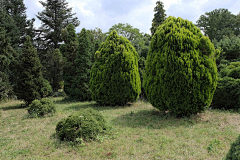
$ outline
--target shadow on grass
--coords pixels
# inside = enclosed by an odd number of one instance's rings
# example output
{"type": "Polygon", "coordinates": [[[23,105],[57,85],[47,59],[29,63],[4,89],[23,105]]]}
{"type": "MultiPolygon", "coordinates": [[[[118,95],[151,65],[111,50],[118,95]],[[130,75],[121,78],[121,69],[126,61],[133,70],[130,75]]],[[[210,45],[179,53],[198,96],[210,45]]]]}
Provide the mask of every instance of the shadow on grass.
{"type": "Polygon", "coordinates": [[[19,105],[14,105],[5,107],[1,107],[0,109],[4,110],[2,111],[11,110],[22,109],[27,108],[27,106],[22,104],[17,104],[19,105]]]}
{"type": "Polygon", "coordinates": [[[152,110],[143,110],[136,112],[131,111],[131,112],[116,118],[111,121],[112,123],[116,125],[130,127],[134,128],[139,127],[145,127],[153,129],[157,129],[169,127],[177,127],[182,126],[189,127],[195,124],[196,124],[195,117],[189,118],[185,117],[181,118],[177,118],[173,115],[169,113],[160,112],[160,111],[154,109],[152,110]]]}
{"type": "Polygon", "coordinates": [[[70,111],[72,110],[77,111],[81,109],[88,108],[90,107],[96,110],[100,111],[107,110],[118,109],[122,108],[121,109],[127,108],[131,106],[131,104],[127,104],[123,106],[102,106],[93,101],[89,102],[77,102],[77,104],[70,103],[72,104],[72,105],[68,107],[64,108],[64,110],[70,111]]]}

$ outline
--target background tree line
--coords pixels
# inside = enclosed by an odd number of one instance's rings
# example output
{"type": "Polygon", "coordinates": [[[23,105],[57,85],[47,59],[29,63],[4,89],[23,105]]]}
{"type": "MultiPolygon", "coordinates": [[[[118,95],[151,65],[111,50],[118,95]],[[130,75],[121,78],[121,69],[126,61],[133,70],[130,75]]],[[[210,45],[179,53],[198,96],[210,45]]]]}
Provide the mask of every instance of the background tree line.
{"type": "MultiPolygon", "coordinates": [[[[90,100],[88,84],[90,70],[94,63],[94,55],[109,34],[114,30],[120,35],[127,38],[135,48],[140,57],[138,62],[141,81],[145,66],[146,59],[149,49],[150,42],[159,25],[163,24],[167,17],[163,2],[157,1],[154,10],[154,16],[150,30],[150,34],[140,32],[139,28],[135,28],[129,24],[125,24],[119,23],[112,26],[107,33],[103,33],[101,29],[97,27],[95,29],[87,30],[83,28],[80,33],[76,33],[75,28],[79,26],[80,22],[75,15],[77,13],[72,13],[72,8],[69,8],[66,0],[57,1],[53,0],[39,1],[43,7],[43,11],[36,14],[36,16],[42,23],[41,27],[34,29],[34,18],[29,20],[26,14],[26,8],[23,0],[4,0],[0,2],[1,9],[0,14],[0,99],[12,97],[15,95],[20,95],[20,88],[24,88],[24,84],[22,79],[28,75],[30,77],[29,84],[37,84],[42,88],[46,87],[40,94],[36,93],[37,97],[41,97],[46,96],[48,92],[56,92],[63,87],[63,81],[65,86],[64,90],[70,97],[80,100],[90,100]],[[25,73],[26,67],[22,67],[28,62],[22,58],[28,53],[37,53],[30,56],[35,56],[35,59],[39,59],[38,69],[38,73],[29,71],[23,78],[23,72],[25,73]],[[32,73],[37,77],[42,77],[40,82],[34,82],[32,73]],[[32,51],[28,51],[29,45],[32,51]],[[49,89],[49,85],[53,90],[49,89]],[[72,75],[78,75],[75,77],[72,75]]],[[[195,25],[200,28],[203,32],[221,52],[217,60],[217,64],[220,65],[222,60],[226,60],[230,62],[237,61],[240,55],[240,39],[239,35],[240,31],[240,14],[236,15],[232,14],[229,10],[220,8],[204,14],[200,16],[195,25]]],[[[143,86],[142,91],[140,96],[145,98],[143,86]]],[[[35,67],[27,65],[31,71],[35,67]]],[[[36,91],[42,89],[35,89],[36,91]]]]}

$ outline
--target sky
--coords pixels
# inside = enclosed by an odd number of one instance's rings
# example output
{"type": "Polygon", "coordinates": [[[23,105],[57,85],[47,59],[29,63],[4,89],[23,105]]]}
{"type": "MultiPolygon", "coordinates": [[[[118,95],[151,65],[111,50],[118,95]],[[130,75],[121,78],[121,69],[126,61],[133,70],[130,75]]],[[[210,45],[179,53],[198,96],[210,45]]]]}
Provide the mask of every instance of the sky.
{"type": "MultiPolygon", "coordinates": [[[[73,7],[72,12],[77,14],[75,15],[80,21],[80,26],[76,28],[76,32],[80,32],[82,28],[91,29],[95,29],[95,27],[102,29],[103,33],[107,32],[113,25],[120,23],[129,24],[135,28],[138,28],[141,32],[150,34],[151,23],[154,16],[154,9],[157,0],[67,0],[69,7],[73,7]]],[[[210,12],[216,9],[222,8],[227,9],[233,14],[237,15],[240,11],[240,0],[160,0],[164,3],[164,8],[166,11],[167,17],[169,16],[180,17],[187,20],[191,21],[195,24],[199,17],[207,12],[210,12]]],[[[44,9],[38,0],[23,0],[27,8],[27,15],[29,19],[34,18],[36,19],[35,24],[36,28],[41,26],[41,21],[38,20],[35,15],[36,15],[44,9]]]]}

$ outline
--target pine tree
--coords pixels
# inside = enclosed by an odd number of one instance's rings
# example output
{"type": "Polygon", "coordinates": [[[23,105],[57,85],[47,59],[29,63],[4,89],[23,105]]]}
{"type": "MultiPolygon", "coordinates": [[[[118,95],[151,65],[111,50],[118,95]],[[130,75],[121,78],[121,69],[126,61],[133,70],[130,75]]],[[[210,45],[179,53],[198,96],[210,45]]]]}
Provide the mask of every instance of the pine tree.
{"type": "Polygon", "coordinates": [[[62,33],[62,39],[63,39],[65,44],[61,45],[60,50],[63,56],[64,60],[63,74],[64,86],[64,92],[71,98],[75,97],[75,89],[72,85],[74,81],[77,67],[75,61],[77,57],[78,51],[79,42],[78,41],[74,26],[71,24],[70,24],[65,28],[67,29],[63,29],[61,33],[62,33]]]}
{"type": "Polygon", "coordinates": [[[36,51],[32,45],[30,36],[27,36],[26,41],[23,46],[22,53],[20,56],[20,60],[18,76],[18,84],[15,89],[18,99],[24,100],[27,105],[29,105],[32,101],[36,99],[40,99],[41,97],[40,91],[43,86],[43,79],[41,70],[42,66],[36,51]]]}
{"type": "Polygon", "coordinates": [[[131,44],[131,42],[124,37],[118,36],[116,31],[113,31],[107,38],[107,40],[101,44],[101,46],[95,54],[95,62],[92,68],[90,74],[91,78],[89,84],[91,91],[92,99],[101,105],[124,105],[128,102],[132,102],[136,100],[139,96],[141,89],[141,85],[139,73],[138,68],[138,54],[135,49],[131,44]]]}
{"type": "Polygon", "coordinates": [[[164,11],[164,6],[163,2],[162,2],[158,0],[156,3],[156,7],[154,9],[154,13],[155,11],[154,17],[152,21],[152,26],[150,30],[151,32],[152,37],[155,33],[158,27],[165,21],[166,17],[165,10],[164,11]]]}
{"type": "Polygon", "coordinates": [[[4,28],[0,27],[0,100],[4,99],[9,97],[9,94],[12,94],[13,89],[9,81],[9,71],[10,73],[9,67],[10,65],[13,61],[13,53],[15,52],[10,45],[6,36],[6,31],[4,28]]]}
{"type": "Polygon", "coordinates": [[[57,86],[59,85],[54,83],[58,81],[55,81],[54,72],[58,68],[54,68],[55,66],[54,60],[52,60],[55,49],[58,49],[60,46],[60,44],[63,40],[61,36],[61,30],[66,28],[69,25],[67,24],[71,24],[75,27],[79,26],[80,22],[77,17],[72,17],[77,13],[70,13],[72,12],[72,8],[68,8],[68,3],[64,0],[48,0],[44,1],[40,1],[40,2],[44,8],[43,12],[38,12],[37,18],[42,22],[42,26],[37,31],[39,35],[36,40],[37,40],[37,42],[39,57],[43,65],[44,66],[43,71],[44,78],[48,80],[51,84],[53,86],[53,90],[57,92],[57,86]]]}
{"type": "Polygon", "coordinates": [[[53,62],[54,64],[52,70],[53,68],[52,74],[53,72],[52,78],[53,76],[52,85],[51,83],[52,88],[54,88],[55,90],[53,91],[57,91],[56,89],[60,89],[60,85],[59,83],[63,80],[62,75],[63,59],[62,55],[59,49],[55,49],[53,56],[53,62]]]}
{"type": "Polygon", "coordinates": [[[73,97],[82,101],[87,101],[91,100],[91,96],[90,89],[88,85],[90,78],[90,71],[92,66],[92,62],[91,61],[92,55],[91,50],[93,49],[91,43],[90,44],[89,33],[84,27],[79,35],[78,40],[79,43],[78,52],[75,62],[76,64],[76,72],[75,77],[73,83],[73,89],[75,89],[74,93],[76,94],[71,97],[73,97]]]}
{"type": "Polygon", "coordinates": [[[71,24],[75,27],[79,26],[80,22],[77,17],[72,17],[77,13],[71,13],[72,9],[73,8],[68,8],[68,3],[64,0],[47,0],[46,2],[42,1],[39,1],[45,9],[41,12],[38,12],[38,15],[35,16],[41,21],[42,21],[42,29],[44,33],[44,37],[41,37],[43,41],[44,41],[49,45],[53,45],[54,50],[55,49],[59,48],[59,43],[62,42],[61,31],[61,30],[65,28],[69,25],[67,24],[71,24]]]}
{"type": "Polygon", "coordinates": [[[23,0],[2,0],[4,12],[10,16],[14,21],[17,27],[19,32],[20,38],[14,40],[16,41],[12,42],[15,46],[15,43],[18,47],[21,46],[21,48],[23,44],[27,35],[28,35],[32,38],[34,37],[33,24],[33,23],[35,20],[34,18],[30,20],[27,19],[26,10],[28,8],[26,8],[23,0]]]}

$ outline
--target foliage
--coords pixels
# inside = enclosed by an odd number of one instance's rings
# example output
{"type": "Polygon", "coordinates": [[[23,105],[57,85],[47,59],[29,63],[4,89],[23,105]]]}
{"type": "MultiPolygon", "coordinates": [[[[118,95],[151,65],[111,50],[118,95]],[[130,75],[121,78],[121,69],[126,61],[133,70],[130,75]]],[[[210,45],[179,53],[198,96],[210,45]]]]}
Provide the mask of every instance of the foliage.
{"type": "Polygon", "coordinates": [[[166,19],[166,15],[165,13],[164,6],[163,2],[162,2],[159,0],[156,3],[156,7],[154,9],[154,13],[155,11],[154,17],[152,21],[152,27],[150,28],[151,34],[152,37],[155,33],[158,27],[162,24],[163,24],[166,19]]]}
{"type": "Polygon", "coordinates": [[[26,8],[23,0],[2,0],[3,4],[3,8],[4,12],[12,18],[18,29],[18,33],[16,32],[12,32],[15,34],[14,37],[19,36],[19,37],[15,39],[12,43],[13,45],[18,47],[22,47],[26,39],[26,37],[28,34],[31,38],[32,39],[34,35],[33,26],[33,24],[35,20],[34,18],[30,20],[28,19],[27,18],[26,12],[27,8],[26,8]]]}
{"type": "Polygon", "coordinates": [[[28,109],[28,113],[33,116],[35,115],[36,116],[43,116],[50,113],[55,113],[56,111],[55,106],[52,100],[47,98],[44,98],[40,100],[40,101],[36,99],[37,100],[31,101],[33,102],[29,105],[28,109]]]}
{"type": "Polygon", "coordinates": [[[212,100],[214,91],[215,91],[217,83],[217,69],[215,59],[214,57],[217,51],[214,48],[214,46],[208,38],[202,35],[201,31],[192,23],[179,17],[179,18],[169,16],[166,20],[163,25],[160,25],[153,37],[150,44],[150,49],[146,61],[145,72],[143,76],[143,85],[148,99],[150,103],[161,111],[169,111],[180,117],[183,116],[189,116],[192,114],[196,114],[205,110],[205,108],[209,106],[212,100]]]}
{"type": "Polygon", "coordinates": [[[219,41],[223,38],[223,35],[229,36],[234,34],[235,28],[237,28],[236,23],[236,16],[226,9],[218,8],[220,9],[216,9],[210,12],[206,12],[205,15],[201,15],[197,22],[196,26],[200,28],[204,33],[207,37],[208,36],[211,41],[215,38],[218,42],[219,41]]]}
{"type": "Polygon", "coordinates": [[[213,97],[213,102],[212,100],[213,105],[212,108],[223,109],[236,109],[240,108],[240,79],[236,79],[229,77],[222,77],[224,78],[219,78],[217,87],[213,97]]]}
{"type": "Polygon", "coordinates": [[[53,91],[51,86],[49,82],[45,79],[43,77],[42,86],[40,92],[41,98],[42,98],[50,96],[53,91]]]}
{"type": "Polygon", "coordinates": [[[64,88],[64,92],[70,97],[74,96],[76,94],[74,90],[75,90],[75,87],[73,87],[74,79],[75,79],[76,71],[78,66],[75,63],[78,53],[79,42],[78,41],[77,36],[75,32],[74,27],[72,24],[70,24],[66,27],[67,28],[62,30],[62,37],[64,41],[65,44],[61,45],[60,50],[63,56],[64,62],[63,72],[64,88]]]}
{"type": "Polygon", "coordinates": [[[43,41],[47,42],[48,45],[53,45],[55,49],[59,48],[59,42],[62,42],[61,31],[61,30],[65,28],[70,24],[71,24],[75,27],[79,26],[80,22],[77,17],[72,17],[77,13],[71,13],[72,9],[73,8],[66,8],[68,7],[68,3],[64,0],[59,1],[53,0],[47,0],[46,2],[44,1],[39,1],[45,9],[42,12],[38,12],[38,15],[35,16],[41,21],[42,21],[42,29],[44,33],[44,37],[41,37],[43,41]]]}
{"type": "Polygon", "coordinates": [[[139,96],[141,98],[147,100],[147,97],[145,91],[143,87],[143,76],[144,72],[145,64],[146,59],[144,57],[140,57],[138,61],[139,71],[140,78],[141,82],[141,92],[139,96]]]}
{"type": "Polygon", "coordinates": [[[138,70],[138,55],[135,49],[127,39],[121,36],[118,36],[116,31],[112,31],[105,42],[101,44],[101,46],[95,54],[95,62],[91,70],[90,76],[91,76],[89,85],[91,90],[92,99],[98,103],[102,105],[123,105],[127,103],[127,102],[131,102],[135,101],[138,97],[140,92],[141,87],[140,78],[138,70]]]}
{"type": "Polygon", "coordinates": [[[58,123],[56,127],[56,131],[57,135],[60,139],[61,140],[72,141],[76,141],[77,138],[81,138],[85,140],[94,139],[95,139],[97,135],[105,129],[106,129],[106,122],[103,116],[97,111],[91,108],[85,108],[87,109],[82,109],[79,111],[71,115],[66,118],[64,118],[60,121],[58,123]]]}
{"type": "Polygon", "coordinates": [[[235,141],[231,144],[231,147],[227,154],[225,158],[225,160],[239,160],[240,158],[240,134],[235,141]]]}
{"type": "Polygon", "coordinates": [[[218,65],[219,63],[222,59],[231,60],[237,59],[240,58],[240,35],[238,36],[232,35],[228,37],[224,35],[223,34],[223,38],[219,41],[218,42],[215,38],[213,41],[213,45],[214,43],[215,48],[221,50],[221,52],[219,58],[217,60],[218,65]]]}
{"type": "Polygon", "coordinates": [[[10,64],[13,62],[13,53],[15,52],[12,48],[9,43],[9,38],[8,40],[6,36],[6,32],[5,28],[0,27],[0,100],[8,98],[12,91],[13,90],[11,85],[9,81],[10,64]]]}
{"type": "Polygon", "coordinates": [[[119,36],[122,36],[128,39],[132,44],[135,48],[138,53],[140,54],[141,47],[145,46],[144,45],[143,33],[140,33],[140,30],[136,28],[132,28],[134,27],[127,23],[126,24],[120,23],[113,25],[106,34],[108,35],[115,30],[119,36]]]}
{"type": "Polygon", "coordinates": [[[71,97],[75,99],[79,99],[81,101],[89,101],[91,100],[91,96],[90,89],[88,85],[90,78],[90,71],[92,66],[91,57],[92,59],[92,54],[90,48],[91,46],[88,33],[86,29],[84,27],[79,35],[78,40],[79,44],[77,57],[76,57],[75,61],[76,69],[76,73],[73,75],[72,75],[74,78],[72,85],[72,92],[71,97]]]}
{"type": "Polygon", "coordinates": [[[17,84],[15,87],[15,91],[18,98],[18,99],[23,100],[25,101],[28,106],[32,101],[36,99],[40,99],[41,97],[40,91],[43,84],[43,78],[41,70],[42,66],[36,51],[32,45],[30,36],[28,36],[25,43],[24,44],[20,58],[20,62],[18,67],[17,84]]]}

